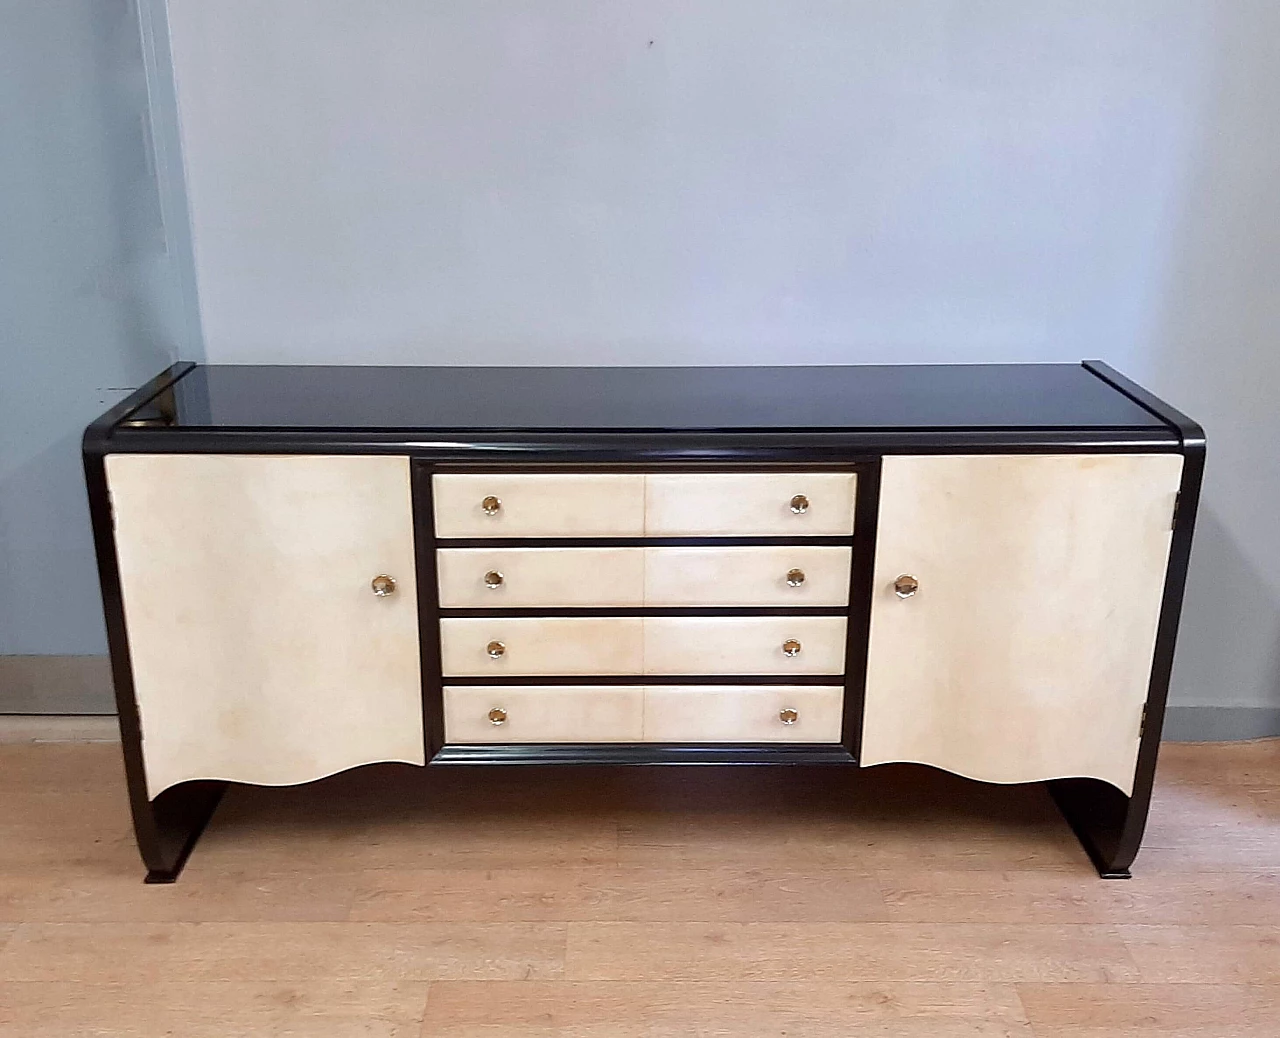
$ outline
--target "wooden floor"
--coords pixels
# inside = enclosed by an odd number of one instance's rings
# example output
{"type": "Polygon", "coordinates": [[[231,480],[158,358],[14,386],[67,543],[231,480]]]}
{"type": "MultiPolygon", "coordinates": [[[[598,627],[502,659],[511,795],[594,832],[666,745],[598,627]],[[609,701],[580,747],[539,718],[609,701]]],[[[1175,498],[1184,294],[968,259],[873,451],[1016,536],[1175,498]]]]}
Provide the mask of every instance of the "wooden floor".
{"type": "Polygon", "coordinates": [[[477,1036],[907,1036],[1280,1036],[1280,741],[1247,744],[1165,746],[1148,838],[1131,881],[1100,882],[1041,787],[988,787],[908,765],[869,770],[471,770],[367,768],[304,789],[231,791],[177,886],[146,888],[131,839],[116,745],[0,745],[0,1034],[7,1036],[477,1036]]]}

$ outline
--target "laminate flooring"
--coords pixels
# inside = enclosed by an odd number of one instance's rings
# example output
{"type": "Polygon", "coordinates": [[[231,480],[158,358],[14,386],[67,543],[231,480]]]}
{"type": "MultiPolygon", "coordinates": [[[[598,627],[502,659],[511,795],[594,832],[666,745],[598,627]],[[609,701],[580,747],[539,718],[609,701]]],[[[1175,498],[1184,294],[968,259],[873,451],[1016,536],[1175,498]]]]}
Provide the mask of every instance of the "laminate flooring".
{"type": "Polygon", "coordinates": [[[146,886],[132,838],[117,744],[0,744],[0,1036],[78,1036],[484,1038],[714,1036],[1073,1036],[1079,1038],[1280,1036],[1280,740],[1235,744],[1167,744],[1163,749],[1148,835],[1131,881],[1100,881],[1041,786],[990,787],[913,765],[852,769],[365,768],[302,788],[232,788],[175,886],[146,886]]]}

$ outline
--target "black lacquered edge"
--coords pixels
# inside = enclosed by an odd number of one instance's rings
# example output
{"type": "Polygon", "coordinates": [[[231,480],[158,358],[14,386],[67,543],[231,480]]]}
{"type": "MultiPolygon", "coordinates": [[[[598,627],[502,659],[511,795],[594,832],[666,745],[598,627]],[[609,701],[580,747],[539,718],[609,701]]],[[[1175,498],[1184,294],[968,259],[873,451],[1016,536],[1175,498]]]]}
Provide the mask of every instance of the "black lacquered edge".
{"type": "MultiPolygon", "coordinates": [[[[849,547],[855,542],[852,535],[841,536],[785,537],[653,537],[473,538],[437,538],[436,543],[439,549],[497,550],[527,548],[707,547],[849,547]]],[[[840,471],[833,468],[822,471],[840,471]]],[[[718,471],[726,471],[723,465],[718,471]]]]}
{"type": "Polygon", "coordinates": [[[410,465],[418,602],[419,635],[425,760],[429,763],[444,742],[444,732],[439,595],[433,515],[432,474],[431,466],[415,460],[410,465]]]}
{"type": "Polygon", "coordinates": [[[1205,438],[1203,428],[1188,416],[1101,360],[1087,360],[1082,362],[1082,367],[1139,405],[1177,431],[1184,446],[1197,441],[1203,446],[1205,438]]]}
{"type": "MultiPolygon", "coordinates": [[[[127,419],[141,408],[171,389],[183,377],[196,367],[195,363],[184,361],[173,364],[113,406],[88,425],[82,441],[82,448],[85,453],[103,453],[107,442],[116,430],[118,423],[127,419]]],[[[154,428],[142,429],[131,429],[130,432],[156,432],[154,428]]]]}
{"type": "Polygon", "coordinates": [[[855,760],[846,747],[838,744],[659,744],[505,744],[445,745],[433,758],[431,765],[571,765],[774,765],[855,764],[855,760]]]}
{"type": "Polygon", "coordinates": [[[403,431],[144,428],[118,428],[113,435],[113,451],[146,453],[405,454],[433,462],[512,463],[527,460],[549,463],[625,463],[634,467],[662,463],[788,463],[793,459],[811,464],[846,464],[852,455],[980,453],[1122,453],[1136,450],[1177,451],[1177,436],[1162,428],[1120,430],[1021,429],[845,431],[740,431],[696,433],[660,430],[630,433],[579,431],[553,434],[542,432],[479,435],[474,431],[407,430],[403,431]]]}
{"type": "Polygon", "coordinates": [[[169,392],[175,382],[194,368],[193,364],[179,362],[152,379],[88,426],[82,440],[82,456],[121,741],[126,784],[137,844],[147,871],[146,882],[165,883],[174,882],[221,798],[226,783],[205,781],[186,782],[165,790],[152,799],[148,798],[140,716],[135,694],[122,592],[114,536],[114,522],[105,465],[114,425],[169,392]]]}
{"type": "Polygon", "coordinates": [[[1143,837],[1151,799],[1202,482],[1206,447],[1205,431],[1199,424],[1101,361],[1085,361],[1083,367],[1167,423],[1178,434],[1184,462],[1148,690],[1144,728],[1138,754],[1132,795],[1127,797],[1108,783],[1086,779],[1064,779],[1048,783],[1051,793],[1103,878],[1127,878],[1143,837]]]}
{"type": "Polygon", "coordinates": [[[847,611],[845,677],[846,687],[842,723],[842,740],[854,758],[860,759],[864,712],[866,675],[869,650],[869,634],[879,510],[882,461],[878,458],[859,471],[855,509],[855,529],[857,533],[852,555],[849,600],[847,611]]]}

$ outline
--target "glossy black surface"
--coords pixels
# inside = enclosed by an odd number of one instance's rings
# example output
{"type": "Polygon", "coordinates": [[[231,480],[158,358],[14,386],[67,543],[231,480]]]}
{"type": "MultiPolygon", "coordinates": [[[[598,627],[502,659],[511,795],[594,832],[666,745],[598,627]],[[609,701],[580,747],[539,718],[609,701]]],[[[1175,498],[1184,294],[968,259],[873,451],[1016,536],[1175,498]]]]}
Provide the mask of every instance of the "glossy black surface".
{"type": "Polygon", "coordinates": [[[174,385],[172,428],[483,431],[767,430],[1162,429],[1164,422],[1078,364],[787,367],[569,368],[290,366],[197,366],[174,385]]]}

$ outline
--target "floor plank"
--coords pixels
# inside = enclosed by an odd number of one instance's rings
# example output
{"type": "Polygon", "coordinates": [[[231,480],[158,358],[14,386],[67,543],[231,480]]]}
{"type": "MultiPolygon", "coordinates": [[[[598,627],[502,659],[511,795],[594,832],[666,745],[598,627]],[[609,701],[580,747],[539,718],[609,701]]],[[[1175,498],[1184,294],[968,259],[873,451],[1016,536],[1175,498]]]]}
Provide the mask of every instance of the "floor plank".
{"type": "Polygon", "coordinates": [[[580,1038],[656,1038],[711,1035],[798,1036],[805,1038],[844,1038],[851,1034],[884,1038],[1029,1038],[1029,1026],[1012,985],[972,983],[651,983],[594,981],[553,983],[445,982],[431,985],[422,1034],[425,1038],[550,1038],[567,1034],[580,1038]]]}
{"type": "Polygon", "coordinates": [[[20,925],[0,954],[0,981],[76,981],[84,983],[141,984],[174,978],[208,981],[301,981],[317,977],[390,980],[479,979],[548,979],[562,974],[566,936],[564,928],[550,924],[330,923],[223,924],[219,923],[29,923],[20,925]]]}
{"type": "Polygon", "coordinates": [[[0,920],[39,922],[340,922],[348,920],[362,874],[303,870],[269,873],[252,870],[215,870],[193,862],[178,884],[154,886],[141,884],[139,868],[132,862],[112,875],[86,874],[60,869],[7,877],[0,884],[0,920]]]}
{"type": "Polygon", "coordinates": [[[1280,984],[1280,930],[1271,925],[1165,926],[1122,925],[1117,929],[1138,965],[1144,981],[1155,983],[1231,984],[1280,984]]]}
{"type": "Polygon", "coordinates": [[[769,981],[827,979],[835,981],[897,980],[902,981],[987,981],[1124,982],[1140,980],[1139,971],[1124,942],[1114,929],[1086,925],[1064,926],[977,924],[779,924],[745,923],[642,924],[593,922],[569,924],[565,974],[568,980],[769,981]]]}
{"type": "Polygon", "coordinates": [[[85,984],[68,981],[0,983],[0,1034],[36,1038],[68,1038],[75,1035],[110,1035],[114,1038],[156,1038],[167,1034],[187,1038],[229,1038],[264,1035],[304,1035],[308,1038],[417,1038],[421,1031],[428,986],[427,982],[315,978],[290,982],[176,982],[85,984]]]}
{"type": "Polygon", "coordinates": [[[1280,992],[1275,987],[1204,984],[1141,984],[1119,985],[1018,984],[1017,992],[1037,1038],[1158,1038],[1274,1038],[1280,1019],[1280,992]]]}
{"type": "Polygon", "coordinates": [[[934,922],[1073,923],[1109,923],[1117,921],[1190,924],[1261,923],[1280,926],[1280,872],[1198,873],[1191,876],[1139,869],[1132,881],[1099,882],[1095,875],[1044,871],[985,872],[973,870],[938,871],[913,869],[877,874],[890,910],[886,917],[894,921],[934,922]]]}
{"type": "Polygon", "coordinates": [[[800,870],[727,866],[711,869],[602,868],[487,870],[481,873],[451,870],[380,870],[367,872],[353,903],[352,920],[550,921],[867,921],[888,918],[880,886],[874,875],[854,870],[800,870]]]}

